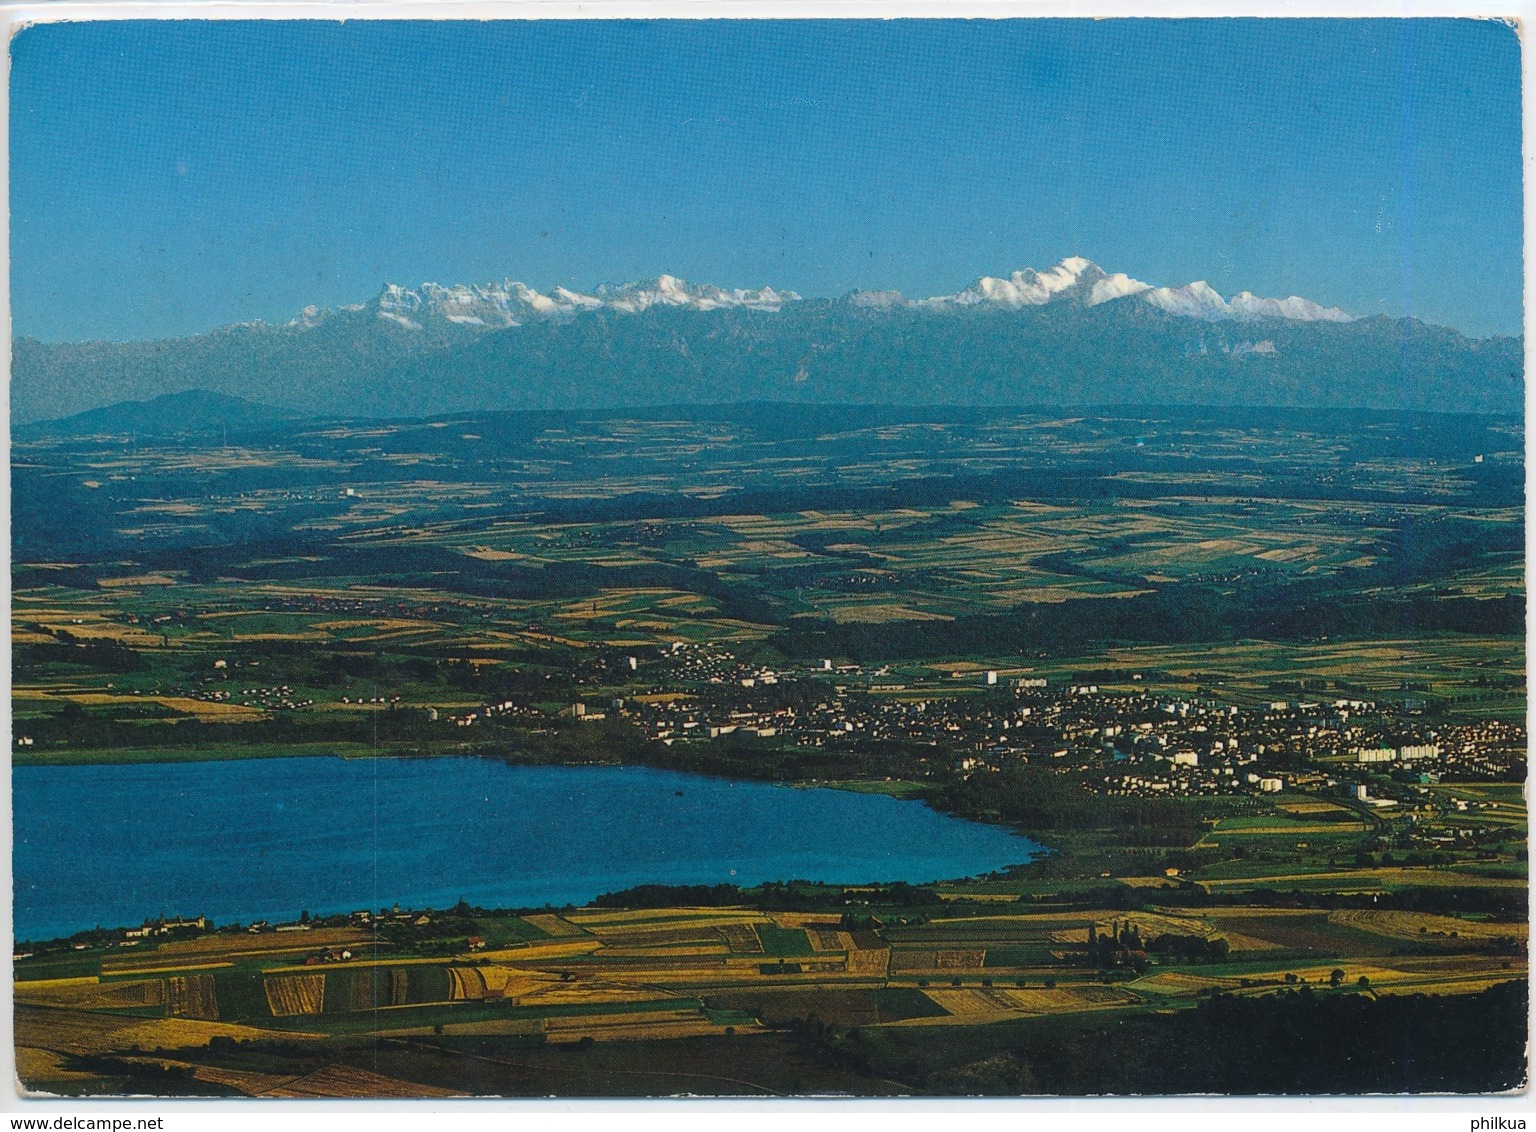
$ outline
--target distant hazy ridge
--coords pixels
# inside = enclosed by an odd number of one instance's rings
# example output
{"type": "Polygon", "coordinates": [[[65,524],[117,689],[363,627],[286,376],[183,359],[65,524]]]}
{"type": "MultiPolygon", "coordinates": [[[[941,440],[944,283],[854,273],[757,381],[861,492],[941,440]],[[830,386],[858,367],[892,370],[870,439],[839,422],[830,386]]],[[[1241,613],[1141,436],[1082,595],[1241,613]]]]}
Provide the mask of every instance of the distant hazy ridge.
{"type": "Polygon", "coordinates": [[[288,412],[405,415],[472,409],[572,408],[760,400],[830,403],[1027,405],[1166,403],[1519,411],[1523,403],[1523,343],[1516,338],[1469,339],[1455,330],[1382,317],[1356,318],[1302,298],[1264,299],[1245,292],[1226,300],[1204,283],[1156,288],[1073,257],[1046,271],[983,279],[959,293],[914,301],[893,292],[859,292],[834,300],[802,299],[788,290],[726,290],[665,277],[581,294],[560,288],[546,295],[511,281],[482,287],[387,287],[368,304],[305,311],[287,324],[244,323],[191,337],[150,342],[46,344],[23,338],[13,344],[13,423],[60,417],[116,402],[196,389],[253,398],[288,412]]]}

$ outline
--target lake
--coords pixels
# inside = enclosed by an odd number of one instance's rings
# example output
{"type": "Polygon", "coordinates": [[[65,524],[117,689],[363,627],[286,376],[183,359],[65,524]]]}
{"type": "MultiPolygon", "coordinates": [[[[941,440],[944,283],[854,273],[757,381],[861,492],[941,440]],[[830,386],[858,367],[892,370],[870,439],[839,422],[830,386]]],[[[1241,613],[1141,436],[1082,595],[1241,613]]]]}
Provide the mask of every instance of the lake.
{"type": "Polygon", "coordinates": [[[1027,861],[1042,847],[1003,829],[950,818],[919,802],[841,791],[733,781],[637,767],[529,767],[476,758],[384,759],[288,758],[190,763],[18,767],[13,770],[15,938],[39,940],[90,928],[134,925],[155,916],[206,915],[217,923],[295,920],[304,909],[316,915],[386,907],[449,907],[461,898],[486,908],[582,904],[603,893],[642,884],[753,884],[768,880],[808,879],[833,883],[920,882],[974,875],[1027,861]]]}

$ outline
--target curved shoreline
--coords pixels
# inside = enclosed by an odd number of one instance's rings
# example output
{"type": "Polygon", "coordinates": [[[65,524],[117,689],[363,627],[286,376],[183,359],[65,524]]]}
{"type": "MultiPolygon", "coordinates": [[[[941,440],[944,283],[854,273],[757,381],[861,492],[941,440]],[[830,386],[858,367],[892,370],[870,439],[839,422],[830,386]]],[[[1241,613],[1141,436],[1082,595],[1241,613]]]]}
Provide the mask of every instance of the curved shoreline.
{"type": "Polygon", "coordinates": [[[1012,833],[1040,844],[1046,853],[1052,850],[1039,841],[1036,833],[1000,818],[950,811],[941,806],[928,787],[911,779],[803,778],[749,773],[754,768],[749,762],[723,770],[680,764],[678,759],[624,757],[575,759],[558,754],[509,747],[503,740],[481,744],[446,743],[429,748],[378,749],[360,743],[318,742],[287,744],[232,743],[192,748],[85,749],[67,752],[30,749],[13,752],[12,767],[46,766],[51,767],[198,763],[293,758],[386,759],[483,758],[515,765],[588,767],[627,766],[676,771],[727,780],[774,783],[799,788],[825,788],[863,794],[880,794],[906,801],[922,801],[938,812],[956,819],[980,824],[1005,826],[1012,833]],[[880,788],[889,781],[894,789],[880,788]]]}
{"type": "Polygon", "coordinates": [[[182,778],[174,765],[94,766],[87,779],[62,767],[17,768],[18,804],[17,937],[59,939],[102,923],[159,914],[208,915],[219,922],[293,919],[303,907],[322,917],[393,902],[436,907],[464,899],[482,908],[572,906],[636,886],[736,884],[743,888],[796,880],[835,887],[902,882],[916,886],[1005,872],[1048,850],[1007,827],[955,817],[917,800],[846,792],[822,783],[785,783],[670,768],[478,757],[462,773],[433,759],[390,759],[394,769],[338,766],[312,774],[295,764],[282,771],[209,762],[182,778]],[[99,798],[93,833],[72,839],[53,836],[70,822],[60,802],[85,786],[99,798]],[[178,823],[146,826],[141,821],[174,795],[178,823]],[[773,799],[770,787],[812,787],[791,794],[823,792],[821,800],[773,799]],[[109,852],[131,827],[141,839],[131,854],[109,852]],[[262,865],[243,882],[237,859],[254,851],[262,865]],[[245,796],[248,814],[226,821],[230,797],[245,796]],[[611,830],[591,839],[584,830],[611,830]]]}

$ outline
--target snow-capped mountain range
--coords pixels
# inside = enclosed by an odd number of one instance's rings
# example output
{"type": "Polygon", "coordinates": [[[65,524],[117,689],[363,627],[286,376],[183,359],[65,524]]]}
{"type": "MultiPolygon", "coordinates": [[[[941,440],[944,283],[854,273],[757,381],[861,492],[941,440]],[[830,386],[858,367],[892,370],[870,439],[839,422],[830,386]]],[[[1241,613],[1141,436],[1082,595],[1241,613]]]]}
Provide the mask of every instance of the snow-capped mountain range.
{"type": "Polygon", "coordinates": [[[542,292],[513,280],[484,286],[389,286],[365,303],[304,311],[292,321],[235,325],[183,338],[130,342],[42,343],[22,337],[12,342],[12,423],[56,418],[122,401],[196,389],[259,399],[286,411],[324,415],[410,416],[485,409],[585,409],[730,401],[911,405],[1263,404],[1518,412],[1523,404],[1523,342],[1510,338],[1476,340],[1410,319],[1355,317],[1300,297],[1223,296],[1203,281],[1170,288],[1107,272],[1080,256],[1047,269],[984,277],[956,293],[915,300],[893,291],[860,291],[838,298],[804,298],[778,288],[736,289],[690,284],[671,276],[580,292],[562,287],[542,292]]]}
{"type": "Polygon", "coordinates": [[[1088,307],[1133,297],[1176,315],[1207,320],[1273,318],[1301,321],[1352,322],[1350,314],[1295,295],[1284,299],[1264,298],[1243,290],[1227,301],[1203,279],[1178,287],[1156,287],[1121,273],[1108,274],[1094,263],[1081,257],[1069,257],[1043,273],[1027,268],[1005,278],[984,277],[960,293],[927,299],[923,305],[988,304],[1016,308],[1042,305],[1063,299],[1073,299],[1088,307]]]}
{"type": "MultiPolygon", "coordinates": [[[[774,312],[802,297],[793,291],[773,289],[726,289],[706,284],[693,284],[664,273],[652,281],[600,286],[591,294],[558,287],[546,294],[514,280],[480,286],[425,284],[413,289],[389,283],[371,304],[356,304],[339,309],[356,313],[373,307],[378,318],[408,329],[421,329],[425,321],[435,319],[462,326],[504,329],[537,320],[566,317],[594,309],[626,314],[667,307],[707,311],[735,308],[774,312]]],[[[916,307],[935,309],[986,306],[1016,309],[1066,301],[1089,307],[1132,298],[1178,316],[1210,321],[1270,318],[1298,321],[1348,322],[1353,316],[1295,295],[1284,299],[1262,298],[1244,290],[1228,300],[1202,280],[1178,287],[1154,286],[1120,273],[1109,274],[1088,259],[1073,256],[1042,272],[1027,268],[1004,278],[984,276],[960,292],[913,301],[894,291],[861,291],[847,297],[852,304],[868,308],[916,307]]],[[[288,325],[302,328],[316,325],[333,312],[309,306],[288,325]]]]}
{"type": "MultiPolygon", "coordinates": [[[[413,289],[389,283],[374,301],[378,317],[409,329],[421,329],[423,320],[435,317],[457,325],[501,329],[517,326],[529,321],[567,316],[592,309],[634,314],[655,307],[684,307],[697,310],[740,308],[777,312],[785,302],[801,299],[797,293],[765,287],[759,290],[729,290],[706,284],[698,286],[664,274],[650,282],[599,286],[592,295],[558,287],[546,294],[513,279],[481,286],[425,284],[413,289]]],[[[309,306],[289,325],[310,326],[322,320],[330,312],[309,306]]],[[[351,312],[366,310],[370,304],[355,304],[340,309],[351,312]]]]}

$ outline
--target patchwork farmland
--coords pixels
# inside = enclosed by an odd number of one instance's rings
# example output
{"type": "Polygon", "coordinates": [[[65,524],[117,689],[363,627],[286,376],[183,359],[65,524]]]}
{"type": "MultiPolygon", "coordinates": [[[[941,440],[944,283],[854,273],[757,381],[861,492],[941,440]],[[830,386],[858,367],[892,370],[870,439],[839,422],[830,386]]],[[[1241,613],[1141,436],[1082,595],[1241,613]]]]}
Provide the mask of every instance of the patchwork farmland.
{"type": "Polygon", "coordinates": [[[1367,908],[1329,911],[1164,905],[1154,912],[1085,908],[1038,911],[1021,895],[1014,911],[952,893],[944,906],[956,914],[850,925],[846,916],[737,907],[597,908],[493,918],[504,936],[523,936],[519,945],[425,959],[348,929],[316,929],[317,938],[346,939],[358,949],[353,960],[294,966],[293,943],[273,935],[217,932],[134,957],[178,972],[150,978],[106,955],[89,961],[93,973],[65,979],[29,979],[27,962],[17,964],[18,1036],[34,1088],[69,1091],[86,1066],[117,1058],[119,1066],[185,1071],[183,1079],[254,1095],[406,1095],[416,1082],[375,1080],[349,1060],[359,1038],[458,1057],[471,1041],[515,1042],[524,1049],[605,1043],[772,1038],[807,1021],[868,1031],[989,1027],[1043,1018],[1075,1018],[1190,1007],[1211,995],[1266,996],[1302,987],[1333,995],[1471,995],[1525,976],[1524,922],[1367,908]],[[246,1064],[272,1065],[282,1042],[296,1042],[331,1061],[325,1072],[251,1072],[246,1064]],[[1189,941],[1220,950],[1192,958],[1189,941]]]}
{"type": "MultiPolygon", "coordinates": [[[[872,406],[803,413],[762,406],[582,414],[454,414],[426,421],[285,421],[224,442],[132,434],[20,436],[13,451],[13,763],[85,775],[94,765],[278,758],[470,755],[537,764],[620,764],[884,795],[1023,833],[1050,850],[1016,869],[919,885],[843,887],[788,879],[744,889],[645,886],[580,907],[420,909],[271,926],[153,924],[17,942],[17,1062],[26,1087],[48,1092],[318,1096],[1048,1092],[1227,1087],[1147,1051],[1251,1049],[1231,1036],[1303,1032],[1318,1052],[1346,1039],[1376,1055],[1323,1061],[1390,1066],[1403,1047],[1504,1065],[1480,1040],[1523,1009],[1528,943],[1523,423],[1510,417],[1193,409],[935,410],[920,419],[872,406]]],[[[1284,1090],[1261,1074],[1276,1051],[1253,1048],[1249,1082],[1284,1090]]]]}

